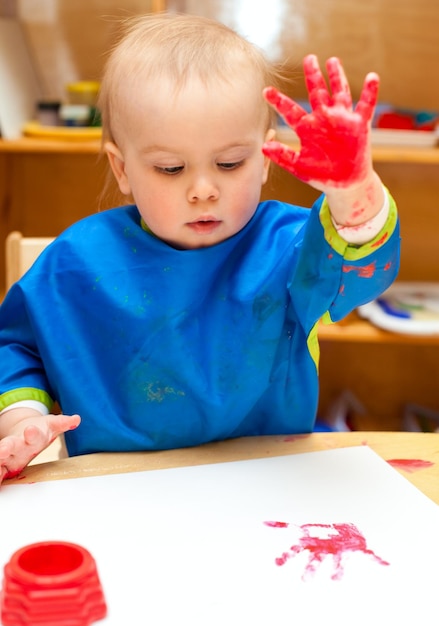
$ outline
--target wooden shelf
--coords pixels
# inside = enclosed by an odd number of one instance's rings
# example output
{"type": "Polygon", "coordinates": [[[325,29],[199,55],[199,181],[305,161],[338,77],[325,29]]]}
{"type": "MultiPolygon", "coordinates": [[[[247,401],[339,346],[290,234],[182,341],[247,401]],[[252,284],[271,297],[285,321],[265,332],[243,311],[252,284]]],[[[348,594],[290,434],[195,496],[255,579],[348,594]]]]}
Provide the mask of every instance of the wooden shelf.
{"type": "MultiPolygon", "coordinates": [[[[39,139],[24,137],[16,140],[0,140],[0,153],[51,153],[70,154],[74,153],[89,154],[99,153],[101,149],[101,142],[98,140],[71,140],[73,141],[46,139],[39,139]]],[[[373,158],[375,162],[390,163],[439,164],[439,148],[435,148],[384,146],[373,146],[373,158]]],[[[299,148],[299,144],[295,143],[288,143],[294,148],[299,148]]]]}
{"type": "Polygon", "coordinates": [[[365,343],[394,344],[435,345],[439,347],[439,335],[412,335],[382,330],[365,320],[361,319],[357,313],[353,312],[341,321],[334,324],[321,324],[319,328],[319,337],[320,341],[352,342],[365,343]]]}
{"type": "Polygon", "coordinates": [[[439,149],[436,147],[427,148],[413,147],[379,146],[372,146],[372,151],[374,162],[392,163],[431,164],[439,164],[439,149]]]}
{"type": "Polygon", "coordinates": [[[98,154],[101,149],[101,142],[98,140],[74,140],[68,141],[64,140],[44,139],[37,139],[24,137],[16,140],[0,140],[0,153],[17,154],[48,153],[46,154],[98,154]]]}

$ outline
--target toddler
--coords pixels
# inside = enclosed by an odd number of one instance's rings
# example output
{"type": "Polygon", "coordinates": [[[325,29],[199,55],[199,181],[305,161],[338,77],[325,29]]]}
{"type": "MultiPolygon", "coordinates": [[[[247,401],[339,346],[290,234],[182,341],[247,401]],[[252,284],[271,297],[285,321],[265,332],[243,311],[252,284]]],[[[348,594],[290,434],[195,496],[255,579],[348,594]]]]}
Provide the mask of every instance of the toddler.
{"type": "Polygon", "coordinates": [[[370,127],[378,92],[378,76],[368,74],[358,104],[353,109],[349,87],[338,58],[327,61],[328,87],[314,55],[304,58],[304,71],[312,111],[308,113],[277,90],[275,70],[258,49],[224,25],[201,17],[165,14],[133,19],[107,61],[99,102],[103,123],[103,145],[116,181],[129,204],[93,215],[69,227],[46,249],[27,274],[10,289],[0,309],[0,480],[14,475],[62,432],[70,455],[104,451],[161,450],[244,436],[312,432],[318,403],[318,322],[335,322],[384,291],[396,277],[399,260],[399,231],[395,205],[372,167],[370,144],[370,127]],[[323,193],[311,210],[275,200],[259,202],[272,160],[323,193]],[[276,111],[296,131],[301,143],[297,152],[275,141],[276,111]],[[60,405],[62,414],[51,414],[54,401],[60,405]]]}

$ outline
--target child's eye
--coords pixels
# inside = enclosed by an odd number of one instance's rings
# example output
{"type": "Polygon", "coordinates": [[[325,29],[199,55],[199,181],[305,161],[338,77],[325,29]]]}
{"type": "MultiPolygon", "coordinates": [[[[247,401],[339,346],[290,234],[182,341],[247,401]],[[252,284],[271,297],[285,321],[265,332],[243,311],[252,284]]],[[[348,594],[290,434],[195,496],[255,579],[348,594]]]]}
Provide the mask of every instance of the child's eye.
{"type": "Polygon", "coordinates": [[[239,168],[242,164],[243,166],[244,161],[237,161],[239,162],[234,162],[218,163],[218,167],[225,170],[233,170],[239,168]]]}
{"type": "Polygon", "coordinates": [[[168,175],[175,175],[182,171],[184,168],[184,166],[161,167],[156,166],[156,171],[168,175]]]}

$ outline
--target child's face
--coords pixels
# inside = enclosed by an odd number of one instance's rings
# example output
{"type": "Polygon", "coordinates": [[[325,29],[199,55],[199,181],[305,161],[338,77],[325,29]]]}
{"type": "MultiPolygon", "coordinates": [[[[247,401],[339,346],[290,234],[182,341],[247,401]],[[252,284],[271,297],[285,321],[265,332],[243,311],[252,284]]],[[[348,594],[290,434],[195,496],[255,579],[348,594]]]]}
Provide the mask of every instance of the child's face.
{"type": "Polygon", "coordinates": [[[128,94],[120,115],[115,134],[118,146],[111,143],[106,146],[110,162],[123,194],[132,195],[145,222],[155,235],[176,248],[189,249],[204,247],[219,243],[240,231],[252,217],[259,201],[261,188],[267,177],[269,165],[261,150],[263,143],[271,132],[267,133],[261,93],[248,81],[242,80],[233,85],[221,83],[209,89],[197,80],[191,80],[177,94],[165,80],[153,84],[155,88],[139,86],[134,94],[128,94]]]}

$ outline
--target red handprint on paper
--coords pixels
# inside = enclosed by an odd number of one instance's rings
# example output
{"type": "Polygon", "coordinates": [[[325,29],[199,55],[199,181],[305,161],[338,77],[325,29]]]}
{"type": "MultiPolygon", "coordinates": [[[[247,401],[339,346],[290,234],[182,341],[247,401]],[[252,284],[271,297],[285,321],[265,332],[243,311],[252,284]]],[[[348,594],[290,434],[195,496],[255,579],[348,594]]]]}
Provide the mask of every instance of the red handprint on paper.
{"type": "MultiPolygon", "coordinates": [[[[308,552],[308,561],[301,579],[305,580],[315,574],[317,567],[327,557],[332,557],[334,569],[331,580],[340,580],[344,573],[342,561],[344,554],[351,552],[360,552],[372,558],[381,565],[390,565],[384,560],[367,547],[366,539],[355,525],[351,523],[335,523],[333,524],[305,524],[299,527],[302,534],[297,543],[293,545],[279,557],[275,559],[276,565],[281,566],[302,552],[308,552]]],[[[278,528],[286,528],[290,525],[286,522],[264,522],[267,526],[278,528]]]]}

